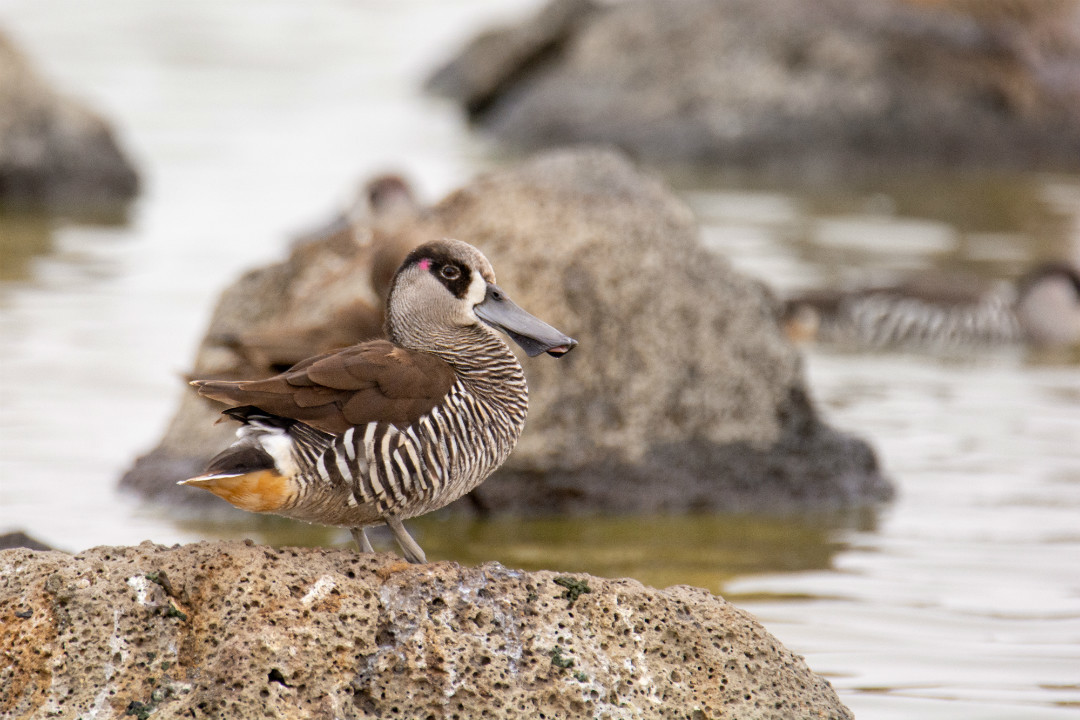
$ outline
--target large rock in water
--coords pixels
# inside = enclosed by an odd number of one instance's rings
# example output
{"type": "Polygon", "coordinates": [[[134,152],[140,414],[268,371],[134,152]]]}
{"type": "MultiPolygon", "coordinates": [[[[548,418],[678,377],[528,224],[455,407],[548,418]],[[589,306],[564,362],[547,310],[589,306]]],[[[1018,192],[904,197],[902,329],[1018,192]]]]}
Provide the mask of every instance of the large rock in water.
{"type": "Polygon", "coordinates": [[[54,92],[32,69],[26,60],[4,35],[0,32],[0,198],[52,202],[83,208],[110,207],[134,196],[138,185],[137,173],[121,151],[109,126],[100,116],[77,102],[54,92]]]}
{"type": "MultiPolygon", "coordinates": [[[[581,341],[565,360],[523,359],[530,387],[530,411],[524,435],[506,465],[475,492],[480,505],[494,512],[552,513],[826,508],[868,504],[891,496],[867,443],[825,426],[807,398],[799,354],[779,330],[776,301],[766,287],[734,271],[725,260],[702,247],[693,213],[658,182],[641,174],[622,157],[602,150],[548,153],[518,167],[484,176],[446,198],[425,216],[423,237],[433,233],[463,239],[478,246],[492,261],[502,286],[520,305],[581,341]]],[[[171,484],[194,470],[231,438],[228,425],[212,426],[215,407],[190,395],[161,446],[138,465],[123,482],[151,494],[166,488],[197,502],[213,498],[171,484]]],[[[283,297],[293,297],[287,279],[306,275],[288,269],[296,263],[296,254],[289,262],[248,275],[226,294],[212,327],[265,316],[264,308],[279,308],[283,297]]],[[[224,349],[203,344],[194,375],[221,368],[224,349]]],[[[337,278],[343,283],[362,282],[359,262],[337,278]]],[[[334,293],[371,291],[334,283],[334,293]]]]}
{"type": "Polygon", "coordinates": [[[502,141],[529,148],[584,142],[614,143],[637,157],[784,171],[895,169],[899,166],[1012,166],[1026,168],[1080,168],[1080,2],[1076,0],[706,0],[636,0],[612,4],[584,0],[553,0],[536,18],[517,27],[484,32],[430,79],[428,87],[461,103],[476,124],[502,141]]]}
{"type": "Polygon", "coordinates": [[[175,546],[101,547],[73,557],[59,552],[0,551],[0,716],[15,718],[135,717],[308,718],[693,718],[837,718],[853,718],[830,686],[746,613],[703,590],[682,586],[659,591],[632,581],[509,570],[495,563],[467,569],[451,563],[411,566],[392,556],[317,549],[277,549],[236,542],[175,546]]]}

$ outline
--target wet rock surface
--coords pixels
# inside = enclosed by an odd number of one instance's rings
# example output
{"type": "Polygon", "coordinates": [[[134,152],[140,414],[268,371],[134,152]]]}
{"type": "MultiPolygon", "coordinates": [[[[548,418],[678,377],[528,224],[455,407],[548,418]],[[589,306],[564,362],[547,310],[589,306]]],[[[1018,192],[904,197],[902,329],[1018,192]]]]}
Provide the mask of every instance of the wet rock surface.
{"type": "Polygon", "coordinates": [[[0,31],[0,199],[56,204],[82,211],[113,210],[136,193],[138,185],[137,174],[117,143],[114,132],[103,118],[79,102],[56,92],[33,69],[28,61],[4,34],[0,31]]]}
{"type": "Polygon", "coordinates": [[[533,19],[513,28],[487,30],[431,77],[428,89],[458,101],[479,128],[512,145],[529,148],[579,142],[612,143],[641,158],[779,171],[895,170],[899,166],[993,166],[1077,169],[1080,165],[1080,4],[1074,0],[850,0],[755,2],[751,0],[647,0],[602,4],[579,0],[555,0],[533,19]]]}
{"type": "MultiPolygon", "coordinates": [[[[434,235],[462,238],[482,249],[494,263],[500,284],[518,304],[579,340],[580,345],[560,363],[523,358],[530,389],[529,417],[521,442],[503,467],[458,508],[522,514],[846,507],[881,501],[892,494],[867,443],[829,428],[817,415],[803,385],[800,355],[779,330],[776,300],[765,286],[735,272],[723,258],[702,248],[694,215],[659,182],[642,174],[624,158],[611,152],[582,150],[546,153],[516,168],[482,176],[407,224],[413,241],[434,235]]],[[[288,262],[251,273],[225,293],[192,374],[234,373],[237,359],[229,348],[211,340],[223,329],[253,322],[289,324],[282,297],[299,307],[309,293],[300,278],[320,276],[319,298],[372,295],[365,255],[380,247],[369,243],[356,250],[342,273],[331,277],[309,258],[333,254],[326,245],[306,246],[308,261],[296,250],[288,262]]],[[[231,441],[233,426],[213,424],[219,408],[189,393],[161,445],[129,472],[122,485],[180,502],[218,502],[210,496],[174,486],[175,481],[201,471],[201,464],[231,441]]]]}
{"type": "Polygon", "coordinates": [[[494,563],[468,569],[449,562],[412,567],[389,555],[366,555],[348,551],[265,547],[237,542],[176,546],[100,547],[76,555],[22,550],[0,551],[0,658],[0,714],[6,717],[204,717],[373,718],[377,717],[514,718],[851,718],[832,688],[747,614],[703,590],[682,586],[657,591],[633,581],[510,570],[494,563]]]}

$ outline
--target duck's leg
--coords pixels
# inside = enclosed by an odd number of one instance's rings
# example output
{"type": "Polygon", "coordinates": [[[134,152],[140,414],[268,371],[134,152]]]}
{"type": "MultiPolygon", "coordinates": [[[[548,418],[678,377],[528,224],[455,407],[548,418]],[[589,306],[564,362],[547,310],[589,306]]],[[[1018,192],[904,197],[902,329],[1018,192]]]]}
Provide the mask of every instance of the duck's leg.
{"type": "Polygon", "coordinates": [[[393,533],[407,560],[412,563],[417,564],[423,564],[427,562],[425,553],[407,531],[404,527],[400,519],[394,518],[387,518],[384,520],[393,533]]]}
{"type": "Polygon", "coordinates": [[[365,527],[361,526],[356,528],[351,528],[350,531],[357,545],[362,552],[373,553],[374,551],[367,536],[365,527]]]}

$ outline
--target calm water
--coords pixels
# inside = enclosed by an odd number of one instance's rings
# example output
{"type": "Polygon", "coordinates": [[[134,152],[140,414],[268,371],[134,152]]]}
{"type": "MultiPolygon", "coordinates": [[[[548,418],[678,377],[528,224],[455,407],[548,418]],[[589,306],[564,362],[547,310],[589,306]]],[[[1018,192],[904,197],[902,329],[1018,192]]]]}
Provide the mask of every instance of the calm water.
{"type": "MultiPolygon", "coordinates": [[[[17,527],[59,547],[247,536],[274,543],[345,543],[346,534],[249,516],[178,518],[114,494],[115,479],[136,454],[156,444],[218,291],[243,268],[281,256],[289,235],[327,217],[365,175],[396,167],[413,178],[426,198],[435,199],[493,161],[488,147],[465,132],[454,109],[414,92],[424,74],[480,24],[525,13],[536,2],[362,2],[358,0],[191,2],[0,0],[0,21],[51,79],[113,117],[144,174],[146,190],[124,219],[76,220],[0,215],[0,397],[0,531],[17,527]]],[[[430,557],[633,576],[656,586],[685,583],[706,587],[744,606],[833,683],[859,718],[1066,718],[1080,715],[1080,367],[1077,357],[1003,351],[967,359],[886,354],[848,355],[809,350],[806,365],[811,389],[831,421],[871,438],[899,489],[898,501],[878,512],[799,518],[714,517],[476,522],[435,517],[415,524],[430,557]]],[[[785,290],[863,276],[882,278],[929,268],[971,270],[991,278],[1012,279],[1034,260],[1052,256],[1080,259],[1080,177],[1030,176],[894,178],[859,188],[780,186],[721,177],[680,177],[672,179],[703,221],[703,240],[743,269],[785,290]]]]}

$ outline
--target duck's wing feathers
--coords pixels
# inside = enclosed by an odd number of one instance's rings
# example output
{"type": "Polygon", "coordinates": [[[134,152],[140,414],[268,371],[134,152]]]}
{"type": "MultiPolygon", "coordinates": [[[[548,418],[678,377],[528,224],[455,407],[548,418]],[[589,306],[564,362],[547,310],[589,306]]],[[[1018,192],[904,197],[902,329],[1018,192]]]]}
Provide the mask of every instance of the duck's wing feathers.
{"type": "Polygon", "coordinates": [[[300,421],[325,432],[339,434],[351,427],[378,421],[404,425],[414,422],[442,401],[454,383],[454,372],[446,362],[432,355],[400,348],[386,341],[375,340],[304,360],[285,372],[267,379],[251,381],[193,381],[199,393],[231,406],[250,405],[272,414],[300,421]]]}

